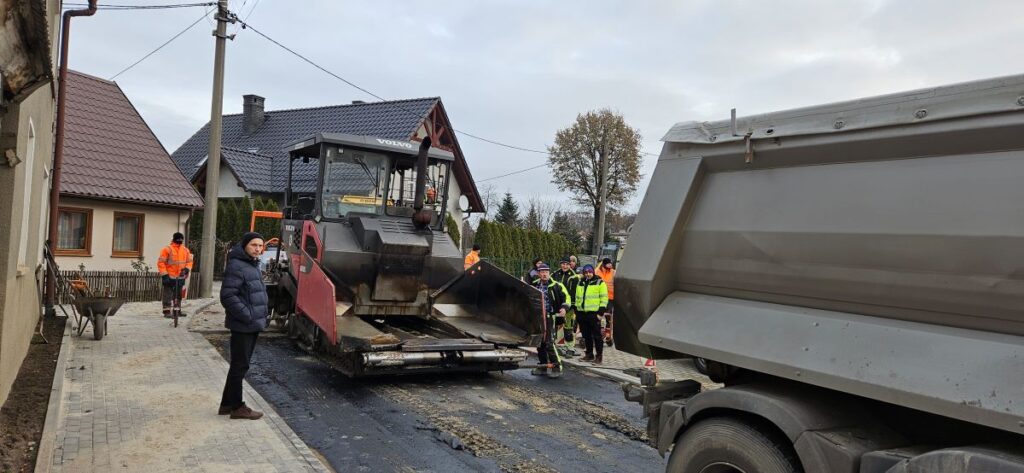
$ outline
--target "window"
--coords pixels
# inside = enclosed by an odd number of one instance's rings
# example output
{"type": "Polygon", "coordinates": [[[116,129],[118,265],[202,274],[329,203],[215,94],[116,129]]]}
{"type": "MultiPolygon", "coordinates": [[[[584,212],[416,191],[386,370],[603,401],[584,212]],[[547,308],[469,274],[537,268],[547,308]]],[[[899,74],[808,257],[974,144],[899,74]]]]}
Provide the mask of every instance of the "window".
{"type": "Polygon", "coordinates": [[[80,256],[91,256],[91,243],[92,209],[59,207],[58,240],[53,254],[57,255],[80,256]]]}
{"type": "Polygon", "coordinates": [[[382,210],[381,181],[385,176],[387,159],[384,155],[359,151],[344,150],[333,156],[329,155],[325,164],[321,212],[324,218],[337,219],[347,217],[349,213],[378,213],[382,210]]]}
{"type": "Polygon", "coordinates": [[[18,262],[19,266],[25,266],[26,264],[29,241],[29,234],[30,216],[32,212],[31,198],[33,189],[32,185],[35,178],[34,173],[34,159],[36,143],[34,124],[30,117],[28,124],[28,139],[24,165],[24,185],[22,222],[20,230],[20,240],[18,262]]]}
{"type": "Polygon", "coordinates": [[[126,257],[137,258],[142,256],[143,235],[144,227],[144,214],[114,212],[113,246],[112,251],[112,256],[117,257],[126,257]]]}

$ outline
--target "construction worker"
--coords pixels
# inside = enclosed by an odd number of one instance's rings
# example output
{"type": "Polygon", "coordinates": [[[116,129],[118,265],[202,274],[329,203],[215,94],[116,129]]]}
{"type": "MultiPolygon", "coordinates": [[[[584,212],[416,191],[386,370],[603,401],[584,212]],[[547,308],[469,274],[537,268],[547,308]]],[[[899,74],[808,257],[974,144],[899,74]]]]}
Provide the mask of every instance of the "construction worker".
{"type": "Polygon", "coordinates": [[[468,269],[480,261],[480,253],[481,249],[479,245],[474,244],[471,251],[467,255],[464,260],[464,269],[468,269]]]}
{"type": "Polygon", "coordinates": [[[574,255],[570,255],[569,258],[569,264],[571,269],[578,274],[579,273],[578,266],[578,261],[576,256],[574,255]]]}
{"type": "MultiPolygon", "coordinates": [[[[173,234],[171,243],[162,249],[157,262],[157,267],[162,280],[162,311],[165,318],[171,318],[172,305],[177,301],[180,305],[180,293],[193,267],[193,256],[190,250],[184,246],[184,234],[177,232],[173,234]]],[[[179,316],[186,316],[183,312],[179,316]]]]}
{"type": "Polygon", "coordinates": [[[575,312],[573,308],[575,304],[576,287],[580,276],[570,268],[570,262],[568,258],[562,258],[559,263],[560,268],[552,274],[551,278],[565,286],[570,298],[570,306],[564,318],[556,319],[556,332],[562,329],[564,343],[558,345],[563,348],[562,354],[567,357],[573,357],[577,355],[574,346],[575,316],[575,312]]]}
{"type": "Polygon", "coordinates": [[[608,309],[604,316],[604,320],[605,325],[604,334],[605,341],[609,347],[613,345],[612,333],[613,325],[614,278],[615,276],[615,270],[611,259],[606,257],[602,261],[601,265],[596,269],[595,274],[603,280],[607,284],[608,298],[608,309]]]}
{"type": "Polygon", "coordinates": [[[581,328],[584,341],[585,354],[581,361],[590,361],[600,365],[603,361],[603,343],[601,329],[601,315],[606,313],[609,305],[609,288],[603,279],[595,275],[594,267],[590,265],[584,265],[582,277],[578,282],[576,288],[575,302],[576,316],[581,328]]]}
{"type": "Polygon", "coordinates": [[[539,376],[546,375],[550,378],[557,378],[561,376],[562,370],[561,358],[554,346],[556,320],[560,317],[564,320],[566,313],[569,308],[569,295],[564,285],[552,279],[550,269],[545,263],[540,263],[536,268],[539,278],[532,284],[537,288],[542,291],[544,304],[545,318],[545,332],[544,337],[537,350],[539,364],[545,366],[539,366],[532,371],[533,375],[539,376]]]}

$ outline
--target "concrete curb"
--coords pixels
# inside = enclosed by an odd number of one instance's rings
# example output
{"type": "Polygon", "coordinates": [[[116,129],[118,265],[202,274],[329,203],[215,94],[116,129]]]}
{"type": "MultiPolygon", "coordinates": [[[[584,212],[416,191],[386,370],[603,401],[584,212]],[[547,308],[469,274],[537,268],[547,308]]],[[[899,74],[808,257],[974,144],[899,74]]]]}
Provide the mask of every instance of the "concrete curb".
{"type": "Polygon", "coordinates": [[[55,434],[59,426],[63,395],[63,385],[68,355],[70,350],[72,326],[72,317],[67,317],[61,343],[61,347],[56,364],[44,425],[37,453],[35,471],[37,473],[48,473],[52,464],[51,458],[53,454],[55,440],[55,434]]]}
{"type": "MultiPolygon", "coordinates": [[[[219,302],[218,298],[213,297],[208,299],[196,299],[190,300],[196,304],[188,307],[188,314],[196,314],[215,304],[219,302]]],[[[186,301],[187,303],[191,301],[186,301]]]]}

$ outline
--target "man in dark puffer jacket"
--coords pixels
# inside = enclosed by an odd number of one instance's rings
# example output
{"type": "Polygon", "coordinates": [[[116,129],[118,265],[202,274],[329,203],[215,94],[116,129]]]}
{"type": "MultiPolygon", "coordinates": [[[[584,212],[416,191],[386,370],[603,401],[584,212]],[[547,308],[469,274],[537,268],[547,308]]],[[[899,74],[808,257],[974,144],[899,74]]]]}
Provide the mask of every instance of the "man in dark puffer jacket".
{"type": "Polygon", "coordinates": [[[243,235],[241,242],[230,250],[220,293],[220,300],[225,310],[225,326],[231,331],[230,346],[230,366],[219,410],[219,415],[229,415],[233,419],[260,419],[264,414],[251,409],[244,404],[242,383],[249,366],[259,332],[266,328],[268,312],[268,295],[258,265],[258,257],[263,252],[264,240],[259,233],[250,232],[243,235]]]}

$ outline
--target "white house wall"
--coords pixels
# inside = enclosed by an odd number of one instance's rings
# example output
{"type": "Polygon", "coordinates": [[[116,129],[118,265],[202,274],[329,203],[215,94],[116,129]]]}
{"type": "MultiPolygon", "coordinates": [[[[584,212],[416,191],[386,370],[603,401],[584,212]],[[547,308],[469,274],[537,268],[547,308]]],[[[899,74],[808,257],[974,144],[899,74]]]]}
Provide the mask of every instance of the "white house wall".
{"type": "Polygon", "coordinates": [[[219,175],[219,179],[218,196],[221,198],[235,198],[246,197],[247,194],[237,181],[234,175],[227,166],[228,165],[222,163],[219,175]]]}
{"type": "Polygon", "coordinates": [[[170,241],[175,232],[186,232],[186,223],[189,217],[188,210],[123,203],[111,201],[74,198],[62,196],[60,204],[63,207],[88,208],[93,210],[92,217],[90,249],[91,256],[57,256],[57,262],[62,270],[75,269],[84,264],[86,271],[133,271],[131,263],[137,259],[128,257],[116,257],[112,255],[113,249],[114,212],[140,213],[145,215],[143,237],[143,260],[155,271],[160,252],[170,241]]]}

